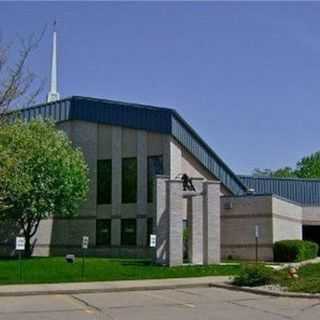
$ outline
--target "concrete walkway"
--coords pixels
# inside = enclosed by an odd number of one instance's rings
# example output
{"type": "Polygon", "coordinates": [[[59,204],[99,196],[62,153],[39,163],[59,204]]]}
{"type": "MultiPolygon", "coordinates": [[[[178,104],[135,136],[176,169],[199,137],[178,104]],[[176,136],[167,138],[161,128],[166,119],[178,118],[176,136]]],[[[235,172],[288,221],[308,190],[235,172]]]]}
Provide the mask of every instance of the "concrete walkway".
{"type": "Polygon", "coordinates": [[[208,287],[214,284],[221,284],[230,282],[231,277],[225,276],[214,276],[210,277],[183,278],[167,279],[140,280],[120,281],[98,282],[63,283],[57,284],[45,284],[1,285],[0,288],[0,296],[16,296],[39,295],[62,294],[96,293],[105,292],[137,291],[184,288],[203,287],[208,287]]]}
{"type": "Polygon", "coordinates": [[[320,263],[320,257],[316,257],[316,258],[308,260],[305,260],[300,262],[282,263],[278,265],[266,265],[276,270],[280,270],[291,267],[297,268],[297,269],[303,266],[310,264],[315,264],[320,263]]]}

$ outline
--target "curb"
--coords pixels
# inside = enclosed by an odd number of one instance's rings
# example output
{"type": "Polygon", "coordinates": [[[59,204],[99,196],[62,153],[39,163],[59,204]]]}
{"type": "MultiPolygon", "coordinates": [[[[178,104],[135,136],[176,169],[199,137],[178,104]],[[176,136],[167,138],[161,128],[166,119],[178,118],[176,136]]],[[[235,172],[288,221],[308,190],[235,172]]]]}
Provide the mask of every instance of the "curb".
{"type": "Polygon", "coordinates": [[[140,291],[163,290],[175,289],[188,288],[198,288],[205,287],[207,288],[211,286],[211,283],[194,283],[190,284],[183,284],[161,285],[140,286],[122,287],[99,288],[67,289],[38,290],[3,292],[0,291],[0,297],[36,296],[37,295],[58,295],[56,294],[65,295],[79,294],[102,293],[125,292],[140,291]]]}
{"type": "Polygon", "coordinates": [[[225,289],[233,291],[239,291],[251,293],[268,296],[279,297],[295,298],[310,299],[320,299],[320,294],[315,294],[291,292],[277,292],[263,289],[246,287],[239,287],[231,284],[225,283],[211,283],[210,282],[209,287],[213,287],[225,289]]]}
{"type": "Polygon", "coordinates": [[[65,289],[36,290],[0,292],[0,297],[18,297],[25,296],[48,295],[66,295],[79,294],[102,293],[125,292],[141,291],[164,290],[190,288],[219,288],[234,291],[238,291],[250,293],[267,296],[280,297],[310,299],[320,299],[320,294],[297,293],[283,292],[277,292],[264,289],[245,287],[239,287],[227,282],[214,282],[210,281],[208,282],[204,282],[184,284],[183,283],[171,284],[158,284],[135,286],[114,287],[94,288],[65,289]]]}

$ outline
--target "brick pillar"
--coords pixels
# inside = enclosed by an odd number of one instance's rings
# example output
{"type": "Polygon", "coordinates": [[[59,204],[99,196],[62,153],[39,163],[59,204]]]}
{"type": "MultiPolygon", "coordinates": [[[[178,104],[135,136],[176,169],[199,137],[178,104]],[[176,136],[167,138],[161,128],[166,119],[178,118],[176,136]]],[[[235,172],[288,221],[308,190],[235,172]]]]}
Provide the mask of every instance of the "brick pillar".
{"type": "MultiPolygon", "coordinates": [[[[189,261],[193,264],[203,264],[203,198],[201,195],[197,195],[188,198],[188,249],[189,261]]],[[[202,192],[203,186],[203,181],[193,181],[193,183],[197,192],[202,192]]]]}
{"type": "Polygon", "coordinates": [[[153,204],[154,202],[156,217],[155,225],[155,230],[157,238],[156,243],[156,258],[155,256],[156,263],[160,264],[167,265],[169,260],[168,261],[169,239],[169,219],[167,207],[167,185],[168,177],[156,177],[154,187],[154,194],[153,192],[154,199],[153,204]]]}
{"type": "Polygon", "coordinates": [[[146,236],[147,230],[147,219],[146,221],[147,213],[147,135],[145,131],[138,130],[137,135],[137,159],[138,175],[137,198],[137,247],[147,247],[147,240],[146,236]]]}
{"type": "Polygon", "coordinates": [[[111,224],[111,245],[116,247],[120,246],[121,242],[121,219],[118,217],[112,217],[111,224]]]}
{"type": "Polygon", "coordinates": [[[183,229],[183,208],[184,210],[182,195],[182,181],[171,180],[167,182],[168,204],[169,226],[169,266],[177,266],[183,264],[183,237],[182,233],[183,229]]]}
{"type": "Polygon", "coordinates": [[[121,127],[112,127],[112,216],[120,216],[121,212],[120,207],[121,209],[122,195],[122,191],[121,187],[122,179],[121,180],[122,174],[122,131],[121,127]]]}
{"type": "Polygon", "coordinates": [[[220,262],[220,221],[220,182],[212,181],[207,181],[209,182],[204,182],[203,187],[204,194],[203,195],[203,264],[211,264],[220,262]]]}
{"type": "Polygon", "coordinates": [[[143,216],[139,217],[138,215],[137,220],[137,247],[141,247],[143,248],[147,246],[147,218],[143,216]]]}

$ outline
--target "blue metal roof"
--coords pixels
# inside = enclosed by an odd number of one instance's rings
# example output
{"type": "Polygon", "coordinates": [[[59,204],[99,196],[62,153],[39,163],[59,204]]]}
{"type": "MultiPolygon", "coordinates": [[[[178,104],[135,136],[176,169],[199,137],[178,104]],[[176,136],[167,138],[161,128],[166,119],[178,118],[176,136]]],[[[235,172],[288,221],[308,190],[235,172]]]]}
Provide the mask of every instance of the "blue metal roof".
{"type": "MultiPolygon", "coordinates": [[[[204,167],[215,176],[234,194],[242,194],[246,191],[246,187],[238,177],[225,163],[201,138],[183,118],[174,109],[156,107],[152,106],[109,100],[74,96],[69,98],[63,99],[55,102],[43,104],[19,110],[17,113],[24,119],[29,120],[33,118],[41,116],[46,119],[50,118],[58,122],[70,120],[79,120],[126,127],[131,128],[166,134],[170,134],[194,156],[195,156],[204,167]]],[[[14,118],[16,113],[11,113],[10,116],[14,118]]]]}
{"type": "Polygon", "coordinates": [[[320,180],[312,179],[286,178],[262,177],[245,176],[239,175],[239,177],[244,184],[250,189],[254,189],[255,193],[259,194],[262,193],[272,193],[295,202],[297,202],[303,205],[317,206],[320,205],[320,180]]]}

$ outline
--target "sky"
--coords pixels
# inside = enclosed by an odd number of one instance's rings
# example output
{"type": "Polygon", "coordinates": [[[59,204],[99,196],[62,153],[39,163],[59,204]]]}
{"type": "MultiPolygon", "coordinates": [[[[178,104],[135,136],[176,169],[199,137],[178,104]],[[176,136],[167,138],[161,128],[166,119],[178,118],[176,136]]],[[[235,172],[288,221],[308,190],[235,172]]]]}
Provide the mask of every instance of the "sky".
{"type": "MultiPolygon", "coordinates": [[[[32,33],[40,33],[46,27],[45,34],[30,61],[30,68],[42,79],[49,79],[53,20],[57,19],[58,43],[58,87],[62,97],[77,95],[105,98],[175,108],[228,165],[236,173],[249,174],[256,168],[276,168],[294,165],[301,158],[320,149],[320,2],[153,2],[0,2],[0,32],[4,41],[13,43],[12,60],[17,36],[26,37],[32,33]]],[[[39,100],[44,102],[48,85],[39,100]]]]}

